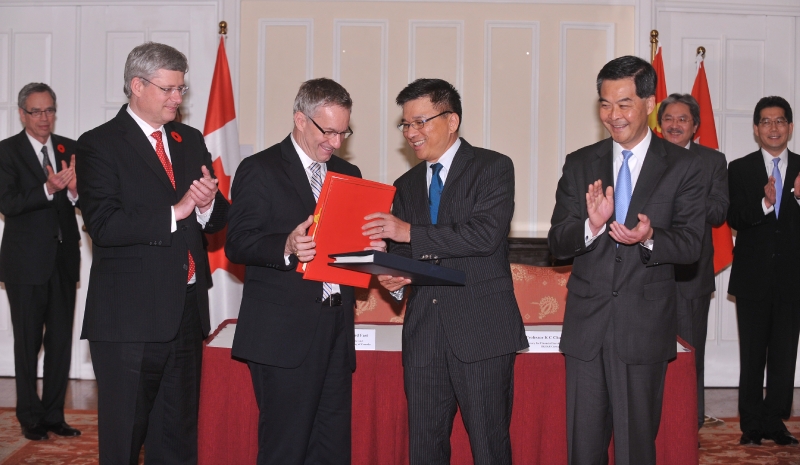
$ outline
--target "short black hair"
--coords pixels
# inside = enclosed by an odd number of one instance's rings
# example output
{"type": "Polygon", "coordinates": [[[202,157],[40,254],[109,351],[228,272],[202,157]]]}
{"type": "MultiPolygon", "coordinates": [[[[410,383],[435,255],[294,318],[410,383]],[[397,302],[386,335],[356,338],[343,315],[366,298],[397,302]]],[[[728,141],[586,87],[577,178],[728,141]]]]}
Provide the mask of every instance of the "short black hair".
{"type": "Polygon", "coordinates": [[[761,112],[763,109],[775,107],[782,108],[786,119],[789,124],[793,122],[792,110],[790,104],[783,98],[779,96],[769,96],[760,99],[755,108],[753,118],[753,124],[758,125],[761,119],[761,112]]]}
{"type": "Polygon", "coordinates": [[[661,125],[663,113],[670,104],[677,103],[682,103],[688,106],[693,122],[693,126],[696,127],[700,125],[700,111],[698,102],[692,95],[688,94],[672,93],[667,98],[662,101],[658,109],[657,118],[659,125],[661,125]]]}
{"type": "Polygon", "coordinates": [[[601,87],[604,80],[619,80],[629,78],[634,80],[637,96],[642,99],[654,96],[657,84],[657,76],[655,70],[651,64],[644,60],[638,57],[629,55],[617,58],[610,61],[602,68],[598,74],[596,83],[598,95],[600,95],[601,87]]]}
{"type": "Polygon", "coordinates": [[[457,115],[459,119],[459,129],[462,118],[461,98],[455,87],[447,81],[440,79],[428,79],[422,78],[414,81],[407,86],[400,92],[396,98],[397,105],[401,106],[410,101],[425,97],[429,98],[434,107],[440,111],[451,111],[457,115]]]}

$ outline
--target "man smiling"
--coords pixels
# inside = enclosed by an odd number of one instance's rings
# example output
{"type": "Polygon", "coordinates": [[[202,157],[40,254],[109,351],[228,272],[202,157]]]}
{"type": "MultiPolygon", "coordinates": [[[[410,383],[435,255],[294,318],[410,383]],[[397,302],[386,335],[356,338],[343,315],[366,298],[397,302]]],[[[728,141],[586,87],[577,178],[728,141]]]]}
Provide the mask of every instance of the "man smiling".
{"type": "Polygon", "coordinates": [[[655,440],[659,426],[667,361],[676,356],[676,287],[673,263],[694,263],[699,256],[704,220],[704,177],[696,155],[653,136],[646,122],[655,105],[656,72],[648,62],[634,56],[624,56],[606,63],[597,77],[601,121],[612,137],[567,155],[559,185],[548,239],[551,252],[559,259],[574,258],[560,347],[566,358],[568,457],[570,465],[607,463],[607,451],[613,431],[616,464],[655,464],[655,440]]]}

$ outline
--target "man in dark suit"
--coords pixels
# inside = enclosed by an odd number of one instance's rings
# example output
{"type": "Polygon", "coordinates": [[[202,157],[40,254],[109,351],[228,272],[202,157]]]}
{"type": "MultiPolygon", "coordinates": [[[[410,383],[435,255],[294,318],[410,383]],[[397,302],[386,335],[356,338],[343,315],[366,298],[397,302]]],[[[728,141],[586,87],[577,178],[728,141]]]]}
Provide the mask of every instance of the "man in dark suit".
{"type": "Polygon", "coordinates": [[[75,141],[51,133],[56,111],[56,95],[48,85],[41,83],[29,83],[18,93],[19,116],[25,130],[0,142],[0,210],[5,216],[5,227],[0,248],[0,280],[5,283],[10,306],[14,338],[15,376],[17,400],[16,414],[26,438],[32,440],[48,439],[48,431],[63,436],[78,436],[81,432],[65,424],[63,412],[70,365],[76,284],[79,279],[80,239],[75,213],[77,194],[74,166],[75,141]],[[44,373],[42,398],[38,396],[36,387],[38,354],[44,343],[44,373]]]}
{"type": "Polygon", "coordinates": [[[700,109],[698,103],[690,94],[671,94],[658,108],[658,119],[664,138],[678,146],[686,148],[699,156],[706,176],[704,181],[706,201],[705,222],[700,258],[697,262],[689,265],[675,265],[675,274],[678,285],[677,303],[678,327],[678,335],[695,349],[695,355],[697,382],[698,428],[702,427],[705,421],[721,423],[718,419],[706,416],[704,406],[704,362],[709,310],[711,295],[715,290],[714,253],[712,238],[712,228],[724,224],[729,203],[728,195],[727,162],[724,154],[693,142],[693,136],[700,124],[700,109]]]}
{"type": "Polygon", "coordinates": [[[667,361],[676,356],[677,294],[673,265],[695,263],[699,258],[704,227],[706,186],[700,159],[692,153],[654,136],[646,123],[655,106],[656,73],[651,65],[638,57],[626,56],[609,61],[598,74],[599,116],[611,137],[567,155],[559,183],[548,237],[551,254],[560,259],[574,258],[560,347],[566,358],[568,458],[570,464],[606,464],[608,448],[613,429],[616,464],[655,464],[655,440],[659,426],[667,361]]]}
{"type": "Polygon", "coordinates": [[[88,339],[98,386],[99,447],[101,464],[136,464],[143,443],[146,451],[145,463],[192,464],[197,463],[197,421],[202,341],[209,331],[208,294],[211,281],[202,235],[219,231],[225,226],[228,202],[218,191],[209,154],[200,131],[172,121],[187,89],[183,82],[188,63],[182,53],[166,45],[149,42],[132,49],[126,61],[124,90],[130,101],[112,120],[83,134],[78,141],[76,169],[83,216],[94,245],[82,338],[88,339]]]}
{"type": "Polygon", "coordinates": [[[772,96],[763,98],[756,105],[753,117],[753,130],[761,149],[731,162],[729,168],[730,207],[727,218],[729,225],[737,231],[737,235],[728,293],[736,297],[737,318],[740,346],[739,412],[742,432],[740,443],[744,445],[761,445],[761,438],[771,440],[780,445],[798,444],[798,440],[788,431],[782,420],[790,416],[800,327],[800,198],[800,156],[786,149],[793,130],[792,109],[784,98],[772,96]],[[765,398],[763,392],[765,365],[767,374],[765,398]]]}
{"type": "Polygon", "coordinates": [[[514,208],[514,171],[511,159],[499,153],[474,147],[458,136],[462,114],[460,96],[451,83],[438,79],[418,79],[401,91],[395,100],[404,114],[398,127],[421,162],[397,179],[392,215],[377,213],[367,216],[371,222],[363,227],[372,239],[391,239],[391,253],[463,271],[466,275],[466,286],[415,286],[411,280],[401,277],[379,276],[380,283],[399,298],[399,292],[410,291],[403,331],[404,386],[408,402],[410,464],[448,464],[450,457],[450,435],[456,410],[460,408],[476,464],[511,464],[511,450],[509,434],[513,396],[513,375],[516,352],[529,347],[514,293],[508,254],[507,237],[514,208]]]}
{"type": "MultiPolygon", "coordinates": [[[[312,223],[318,195],[327,171],[360,177],[360,169],[332,154],[352,132],[349,127],[352,101],[348,92],[336,82],[325,77],[302,83],[294,102],[294,129],[283,141],[242,161],[235,176],[225,252],[230,261],[246,265],[246,275],[232,355],[247,360],[260,413],[258,464],[349,464],[351,460],[352,373],[355,368],[354,311],[355,298],[352,287],[303,279],[296,267],[315,258],[315,244],[306,231],[312,223]]],[[[384,241],[373,241],[372,246],[384,251],[384,241]]]]}

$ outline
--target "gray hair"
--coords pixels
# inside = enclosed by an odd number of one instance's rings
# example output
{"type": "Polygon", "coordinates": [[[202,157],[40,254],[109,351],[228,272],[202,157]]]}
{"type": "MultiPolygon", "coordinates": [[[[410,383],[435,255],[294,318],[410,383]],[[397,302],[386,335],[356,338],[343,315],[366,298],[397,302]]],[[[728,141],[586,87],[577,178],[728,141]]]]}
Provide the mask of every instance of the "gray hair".
{"type": "Polygon", "coordinates": [[[657,119],[660,126],[662,119],[662,117],[668,105],[676,103],[682,103],[688,106],[693,120],[693,126],[696,127],[700,125],[700,113],[699,104],[693,96],[689,94],[672,93],[665,99],[660,104],[657,115],[657,119]]]}
{"type": "Polygon", "coordinates": [[[23,87],[20,91],[18,95],[18,107],[27,110],[25,107],[27,99],[30,95],[34,93],[47,92],[52,97],[54,108],[56,104],[56,96],[53,90],[47,84],[43,83],[29,83],[23,87]]]}
{"type": "Polygon", "coordinates": [[[124,72],[124,92],[126,97],[130,98],[132,94],[131,89],[131,83],[133,78],[140,77],[147,79],[151,79],[159,70],[163,69],[171,71],[180,71],[184,73],[188,72],[188,62],[185,55],[173,47],[163,44],[152,42],[148,42],[134,48],[129,54],[126,61],[124,72]]]}
{"type": "Polygon", "coordinates": [[[312,116],[320,106],[330,105],[334,105],[342,107],[348,110],[352,109],[352,99],[346,89],[338,83],[328,78],[319,78],[306,81],[300,87],[293,106],[293,113],[300,112],[308,116],[312,116]]]}

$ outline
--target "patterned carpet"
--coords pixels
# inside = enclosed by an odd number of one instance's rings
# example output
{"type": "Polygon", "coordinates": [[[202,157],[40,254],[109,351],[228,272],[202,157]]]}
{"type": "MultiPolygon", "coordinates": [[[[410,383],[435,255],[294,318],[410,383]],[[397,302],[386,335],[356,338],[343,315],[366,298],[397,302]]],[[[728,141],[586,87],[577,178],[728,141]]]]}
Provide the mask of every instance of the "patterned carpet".
{"type": "MultiPolygon", "coordinates": [[[[50,440],[38,442],[29,441],[22,437],[19,425],[12,408],[0,408],[0,465],[94,465],[98,463],[97,454],[97,417],[94,411],[67,410],[66,415],[66,422],[81,430],[83,434],[76,438],[64,438],[52,435],[50,440]]],[[[726,419],[724,425],[700,429],[700,465],[730,464],[745,465],[800,465],[800,447],[776,446],[772,441],[765,441],[761,447],[744,447],[737,445],[740,436],[739,425],[737,419],[726,419]]],[[[794,418],[786,424],[796,437],[800,435],[800,418],[794,418]]],[[[142,456],[139,463],[143,463],[142,456]]]]}

